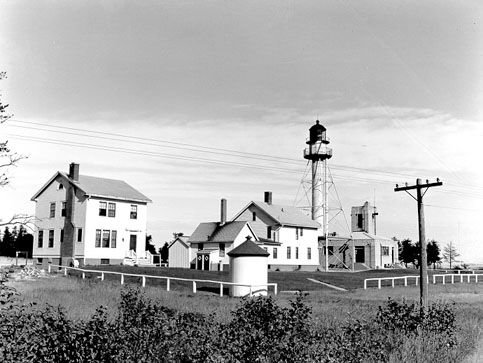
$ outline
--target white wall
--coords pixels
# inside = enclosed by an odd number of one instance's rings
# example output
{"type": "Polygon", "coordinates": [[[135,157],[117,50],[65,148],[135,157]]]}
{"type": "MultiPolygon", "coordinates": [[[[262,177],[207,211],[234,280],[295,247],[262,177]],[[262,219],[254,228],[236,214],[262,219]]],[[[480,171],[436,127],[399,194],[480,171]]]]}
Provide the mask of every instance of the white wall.
{"type": "Polygon", "coordinates": [[[146,228],[147,220],[147,205],[143,204],[120,201],[112,201],[105,199],[91,198],[87,200],[86,215],[86,224],[84,240],[85,242],[85,259],[123,259],[129,250],[130,240],[130,235],[137,235],[137,244],[136,253],[143,256],[145,249],[146,228]],[[96,229],[105,230],[117,230],[117,239],[116,248],[95,247],[96,233],[96,229]],[[100,201],[111,202],[116,203],[116,213],[115,217],[99,216],[99,207],[100,201]],[[131,205],[137,205],[137,219],[130,219],[131,205]]]}
{"type": "Polygon", "coordinates": [[[316,229],[303,228],[303,235],[300,234],[300,227],[299,230],[299,235],[297,239],[296,227],[283,227],[279,229],[279,242],[282,242],[281,246],[264,246],[270,254],[268,258],[268,264],[281,265],[319,265],[318,237],[316,229]],[[287,247],[290,247],[291,251],[291,258],[287,259],[287,247]],[[277,247],[277,259],[273,259],[273,249],[277,247]],[[311,259],[308,258],[307,248],[311,248],[311,259]],[[296,248],[298,248],[299,253],[296,259],[296,248]]]}

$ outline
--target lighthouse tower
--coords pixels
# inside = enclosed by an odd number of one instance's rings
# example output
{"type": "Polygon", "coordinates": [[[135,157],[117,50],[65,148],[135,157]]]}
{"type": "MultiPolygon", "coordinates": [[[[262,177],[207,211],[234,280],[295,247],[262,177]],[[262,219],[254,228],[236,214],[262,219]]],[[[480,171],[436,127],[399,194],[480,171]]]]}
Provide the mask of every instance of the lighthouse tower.
{"type": "Polygon", "coordinates": [[[326,136],[326,128],[317,120],[315,125],[312,126],[309,130],[309,138],[306,143],[308,147],[304,149],[304,158],[312,161],[312,203],[311,207],[312,219],[320,223],[323,228],[323,234],[327,239],[328,227],[328,220],[327,216],[328,212],[327,203],[327,160],[332,157],[332,149],[328,148],[329,141],[326,136]]]}

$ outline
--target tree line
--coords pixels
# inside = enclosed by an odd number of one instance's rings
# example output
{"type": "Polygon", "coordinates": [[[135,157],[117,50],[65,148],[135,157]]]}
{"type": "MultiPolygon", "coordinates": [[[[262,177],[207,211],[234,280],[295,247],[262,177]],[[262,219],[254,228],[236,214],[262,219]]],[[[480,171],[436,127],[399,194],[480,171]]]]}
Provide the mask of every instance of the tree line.
{"type": "MultiPolygon", "coordinates": [[[[439,243],[434,240],[427,241],[427,265],[433,267],[433,269],[439,267],[443,261],[449,263],[450,270],[452,268],[460,255],[456,250],[452,242],[449,243],[441,250],[439,243]]],[[[398,242],[399,248],[399,259],[402,264],[403,262],[406,268],[408,264],[412,264],[414,267],[419,268],[420,252],[421,247],[419,241],[413,242],[408,238],[398,242]]]]}
{"type": "Polygon", "coordinates": [[[24,251],[28,252],[29,256],[32,257],[33,245],[33,235],[29,233],[26,228],[22,225],[18,226],[14,226],[11,228],[8,226],[5,227],[1,235],[0,244],[0,256],[15,257],[17,251],[24,251]]]}

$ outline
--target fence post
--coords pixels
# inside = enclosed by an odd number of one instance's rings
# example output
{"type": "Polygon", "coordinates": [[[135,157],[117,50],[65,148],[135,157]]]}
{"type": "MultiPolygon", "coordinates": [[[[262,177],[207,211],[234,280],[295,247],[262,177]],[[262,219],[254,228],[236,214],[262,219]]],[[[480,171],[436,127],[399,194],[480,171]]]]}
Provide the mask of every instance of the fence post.
{"type": "Polygon", "coordinates": [[[442,284],[445,285],[445,275],[441,276],[443,277],[442,284]]]}
{"type": "Polygon", "coordinates": [[[395,278],[392,278],[392,288],[396,287],[395,286],[395,278]]]}
{"type": "Polygon", "coordinates": [[[64,276],[67,276],[67,267],[65,267],[64,270],[64,276]]]}
{"type": "Polygon", "coordinates": [[[433,275],[433,284],[436,284],[436,275],[433,275]]]}
{"type": "Polygon", "coordinates": [[[452,273],[451,278],[451,283],[454,284],[454,276],[452,273]]]}
{"type": "Polygon", "coordinates": [[[250,285],[249,294],[250,299],[252,296],[252,285],[250,285]]]}
{"type": "Polygon", "coordinates": [[[464,282],[463,281],[463,276],[464,275],[460,274],[460,283],[464,282]]]}
{"type": "Polygon", "coordinates": [[[381,289],[381,279],[378,279],[378,289],[381,289]]]}
{"type": "Polygon", "coordinates": [[[146,283],[146,277],[144,276],[142,276],[142,287],[145,287],[146,283]]]}
{"type": "Polygon", "coordinates": [[[82,279],[85,279],[85,272],[82,272],[82,279]]]}
{"type": "Polygon", "coordinates": [[[368,280],[364,279],[364,288],[366,291],[367,287],[367,281],[368,280]]]}
{"type": "Polygon", "coordinates": [[[223,297],[223,283],[220,283],[220,297],[223,297]]]}
{"type": "Polygon", "coordinates": [[[193,293],[196,293],[197,291],[196,281],[193,281],[193,293]]]}
{"type": "MultiPolygon", "coordinates": [[[[278,284],[275,283],[274,288],[274,294],[277,295],[278,293],[278,284]]],[[[365,284],[365,279],[364,282],[365,284]]]]}
{"type": "Polygon", "coordinates": [[[419,278],[420,277],[416,276],[415,281],[415,285],[418,286],[419,278]]]}
{"type": "Polygon", "coordinates": [[[404,279],[404,286],[407,286],[408,285],[407,276],[405,276],[404,279]]]}
{"type": "Polygon", "coordinates": [[[167,291],[170,291],[170,280],[168,277],[167,282],[167,287],[166,285],[167,291]]]}
{"type": "Polygon", "coordinates": [[[125,284],[124,283],[124,274],[121,274],[121,285],[125,284]]]}
{"type": "Polygon", "coordinates": [[[51,266],[49,263],[48,268],[48,272],[50,275],[51,271],[51,266]]]}
{"type": "Polygon", "coordinates": [[[474,282],[478,283],[478,274],[475,275],[476,281],[474,282]]]}
{"type": "Polygon", "coordinates": [[[101,281],[104,281],[104,272],[102,272],[101,275],[101,281]]]}

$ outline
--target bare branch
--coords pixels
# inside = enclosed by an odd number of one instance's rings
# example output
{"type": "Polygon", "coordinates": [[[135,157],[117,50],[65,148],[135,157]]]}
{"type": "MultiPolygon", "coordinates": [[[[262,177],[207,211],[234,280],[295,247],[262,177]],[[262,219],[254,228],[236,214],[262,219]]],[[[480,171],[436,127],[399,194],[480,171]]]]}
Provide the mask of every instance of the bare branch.
{"type": "Polygon", "coordinates": [[[6,221],[0,220],[0,227],[9,226],[20,226],[20,225],[25,227],[31,231],[34,231],[34,227],[36,226],[36,222],[40,220],[34,216],[26,214],[14,214],[10,219],[6,221]]]}

